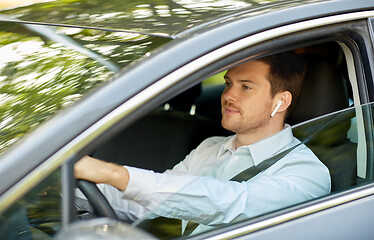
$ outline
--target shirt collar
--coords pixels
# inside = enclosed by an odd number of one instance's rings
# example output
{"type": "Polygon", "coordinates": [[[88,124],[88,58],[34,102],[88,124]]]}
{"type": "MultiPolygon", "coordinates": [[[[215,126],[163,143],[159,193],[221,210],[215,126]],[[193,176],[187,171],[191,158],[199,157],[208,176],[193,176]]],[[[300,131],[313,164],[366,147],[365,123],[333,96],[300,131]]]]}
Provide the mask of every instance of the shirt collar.
{"type": "MultiPolygon", "coordinates": [[[[263,161],[269,158],[279,152],[287,146],[293,141],[293,136],[292,131],[289,125],[285,123],[285,126],[283,130],[271,136],[257,142],[253,144],[240,147],[243,148],[248,148],[252,156],[255,165],[257,165],[263,161]]],[[[225,141],[222,145],[217,154],[217,158],[219,158],[228,151],[232,153],[235,152],[235,143],[236,135],[231,136],[225,141]]]]}
{"type": "Polygon", "coordinates": [[[293,140],[293,136],[292,131],[289,125],[285,125],[285,128],[281,131],[271,136],[252,144],[245,147],[248,147],[250,151],[255,165],[257,165],[262,162],[262,161],[267,159],[279,152],[288,146],[293,140]]]}
{"type": "Polygon", "coordinates": [[[236,135],[232,135],[234,136],[229,136],[224,143],[223,143],[218,152],[217,157],[218,158],[222,157],[222,155],[223,155],[228,151],[232,153],[235,151],[235,143],[236,135]]]}

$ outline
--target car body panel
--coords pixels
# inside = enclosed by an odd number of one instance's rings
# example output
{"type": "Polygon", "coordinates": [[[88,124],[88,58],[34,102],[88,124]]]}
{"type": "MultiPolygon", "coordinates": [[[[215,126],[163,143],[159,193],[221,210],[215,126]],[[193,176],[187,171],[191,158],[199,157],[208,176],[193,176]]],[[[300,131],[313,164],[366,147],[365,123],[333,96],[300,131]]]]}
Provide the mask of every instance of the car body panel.
{"type": "MultiPolygon", "coordinates": [[[[225,232],[221,234],[217,233],[214,237],[210,238],[208,234],[204,236],[200,236],[194,239],[232,239],[235,235],[235,239],[268,239],[277,236],[277,239],[315,239],[317,234],[319,239],[366,239],[373,239],[374,233],[370,230],[373,217],[372,215],[366,213],[373,208],[373,192],[371,191],[370,195],[353,202],[348,202],[342,205],[316,212],[309,215],[305,215],[295,219],[288,219],[281,223],[274,223],[274,227],[268,228],[260,228],[250,231],[247,230],[247,234],[242,234],[245,232],[244,228],[225,232]]],[[[252,226],[269,226],[273,225],[265,220],[253,223],[252,226]]],[[[273,221],[279,219],[275,217],[267,220],[273,221]]]]}

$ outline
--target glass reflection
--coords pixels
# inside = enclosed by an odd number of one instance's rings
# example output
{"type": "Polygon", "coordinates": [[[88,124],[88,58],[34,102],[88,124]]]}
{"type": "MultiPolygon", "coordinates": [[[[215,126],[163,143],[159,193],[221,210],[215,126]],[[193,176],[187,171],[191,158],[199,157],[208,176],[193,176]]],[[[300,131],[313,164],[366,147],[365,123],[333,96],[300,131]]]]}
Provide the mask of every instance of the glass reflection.
{"type": "Polygon", "coordinates": [[[23,197],[7,210],[0,215],[0,239],[50,239],[60,231],[62,226],[62,211],[61,201],[62,203],[61,191],[60,170],[58,170],[49,176],[41,183],[23,197]]]}
{"type": "Polygon", "coordinates": [[[162,33],[170,35],[175,34],[199,24],[225,16],[239,10],[250,8],[258,5],[278,1],[276,0],[207,0],[203,1],[199,0],[137,0],[133,1],[111,0],[104,1],[98,0],[58,0],[50,2],[42,3],[22,8],[4,11],[1,13],[27,21],[90,26],[96,28],[105,28],[138,31],[145,33],[162,33]]]}
{"type": "Polygon", "coordinates": [[[61,109],[69,106],[89,90],[108,80],[123,67],[146,54],[155,48],[169,41],[169,39],[159,38],[131,33],[100,31],[102,30],[70,28],[55,28],[44,26],[0,23],[0,136],[0,152],[4,151],[6,147],[17,141],[21,136],[52,116],[61,109]]]}

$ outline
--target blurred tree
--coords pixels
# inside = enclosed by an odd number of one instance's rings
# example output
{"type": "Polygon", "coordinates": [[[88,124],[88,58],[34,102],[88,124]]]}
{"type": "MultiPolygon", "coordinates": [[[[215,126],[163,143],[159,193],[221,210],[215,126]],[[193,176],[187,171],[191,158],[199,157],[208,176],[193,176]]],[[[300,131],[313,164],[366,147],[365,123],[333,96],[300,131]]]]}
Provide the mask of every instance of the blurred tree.
{"type": "Polygon", "coordinates": [[[83,94],[111,78],[116,71],[139,58],[160,45],[166,43],[169,39],[159,38],[138,34],[101,31],[102,30],[63,28],[50,28],[47,36],[40,33],[35,28],[31,28],[27,25],[2,23],[0,27],[0,153],[12,143],[17,141],[20,137],[47,119],[51,117],[61,109],[66,107],[81,98],[83,94]],[[116,66],[119,68],[113,68],[109,66],[116,66]],[[55,33],[56,37],[50,36],[55,33]]]}

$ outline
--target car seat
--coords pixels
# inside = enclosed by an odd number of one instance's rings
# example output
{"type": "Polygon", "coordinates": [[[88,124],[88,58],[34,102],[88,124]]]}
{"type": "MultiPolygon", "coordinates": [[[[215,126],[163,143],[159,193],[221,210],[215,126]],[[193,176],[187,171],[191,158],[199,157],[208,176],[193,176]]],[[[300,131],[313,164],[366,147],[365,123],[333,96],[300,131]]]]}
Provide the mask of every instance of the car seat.
{"type": "MultiPolygon", "coordinates": [[[[347,136],[351,121],[354,116],[354,111],[347,111],[342,113],[325,117],[320,120],[316,120],[306,125],[294,128],[294,135],[301,140],[307,139],[311,134],[319,129],[305,144],[310,148],[329,169],[331,177],[332,187],[332,192],[342,190],[355,185],[357,180],[357,162],[356,160],[357,144],[350,141],[347,136]]],[[[328,58],[322,55],[314,54],[302,54],[307,66],[307,70],[300,97],[296,106],[286,121],[292,125],[320,116],[333,112],[348,108],[349,106],[349,97],[347,89],[347,83],[341,73],[328,58]]]]}

